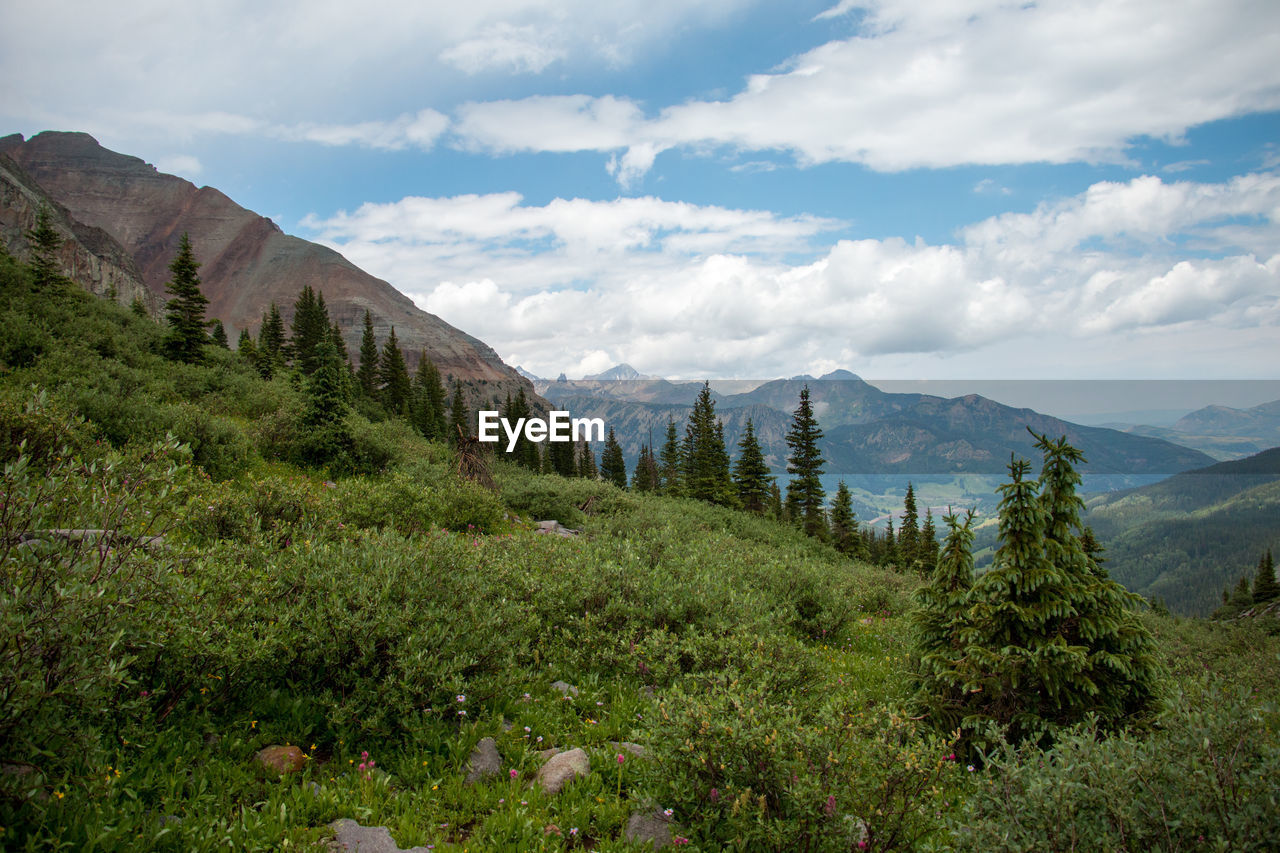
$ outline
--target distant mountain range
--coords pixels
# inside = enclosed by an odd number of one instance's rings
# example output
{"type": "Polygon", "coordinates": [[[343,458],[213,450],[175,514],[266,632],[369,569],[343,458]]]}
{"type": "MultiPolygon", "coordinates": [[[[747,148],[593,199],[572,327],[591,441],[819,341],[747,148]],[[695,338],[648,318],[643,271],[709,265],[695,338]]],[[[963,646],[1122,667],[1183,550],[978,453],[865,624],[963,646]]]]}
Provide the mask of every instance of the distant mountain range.
{"type": "MultiPolygon", "coordinates": [[[[909,475],[1004,474],[1011,454],[1035,459],[1034,440],[1028,430],[1066,437],[1086,453],[1089,474],[1168,475],[1214,462],[1208,455],[1161,439],[1098,427],[1081,426],[1030,410],[1010,407],[977,395],[953,398],[883,392],[848,371],[837,371],[817,379],[799,378],[747,384],[751,390],[733,394],[733,383],[720,383],[723,392],[712,391],[731,451],[751,418],[772,469],[784,470],[787,451],[784,439],[802,388],[807,384],[816,414],[825,433],[822,448],[831,474],[904,474],[909,475]]],[[[650,378],[622,379],[614,377],[639,373],[623,365],[624,370],[606,372],[601,379],[538,381],[534,385],[543,396],[577,416],[601,417],[614,429],[629,461],[638,457],[641,443],[661,444],[669,419],[682,424],[703,384],[650,378]]]]}
{"type": "Polygon", "coordinates": [[[44,132],[27,140],[17,134],[0,138],[0,242],[19,259],[27,255],[25,235],[41,205],[53,211],[54,224],[66,239],[62,252],[63,268],[86,289],[128,304],[137,296],[154,312],[164,301],[168,269],[183,233],[188,233],[200,268],[202,289],[209,301],[208,317],[223,320],[233,344],[240,329],[256,330],[272,301],[289,323],[298,293],[308,284],[324,296],[331,319],[340,326],[351,357],[357,358],[365,310],[370,312],[380,345],[394,328],[411,370],[424,352],[445,375],[466,383],[475,403],[504,399],[506,394],[533,387],[486,344],[422,310],[390,284],[364,272],[332,249],[285,234],[271,220],[239,206],[220,191],[162,173],[138,158],[109,151],[85,133],[44,132]]]}
{"type": "Polygon", "coordinates": [[[1168,427],[1141,425],[1115,425],[1126,432],[1160,438],[1200,450],[1221,460],[1232,459],[1280,445],[1280,400],[1245,409],[1240,409],[1219,405],[1211,405],[1187,414],[1168,427]]]}
{"type": "Polygon", "coordinates": [[[1280,555],[1280,446],[1249,457],[1188,471],[1149,486],[1090,498],[1085,519],[1106,547],[1106,565],[1113,577],[1135,592],[1163,599],[1173,611],[1189,615],[1206,615],[1221,603],[1221,591],[1244,575],[1251,575],[1261,554],[1268,548],[1280,555]]]}

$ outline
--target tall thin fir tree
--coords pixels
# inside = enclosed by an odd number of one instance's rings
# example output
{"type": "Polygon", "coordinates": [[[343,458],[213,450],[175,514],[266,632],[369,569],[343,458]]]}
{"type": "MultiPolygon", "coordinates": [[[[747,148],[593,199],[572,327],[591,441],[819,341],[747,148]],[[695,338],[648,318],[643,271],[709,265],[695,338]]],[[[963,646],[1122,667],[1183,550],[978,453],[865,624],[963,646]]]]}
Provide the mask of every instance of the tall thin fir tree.
{"type": "Polygon", "coordinates": [[[445,393],[439,371],[423,350],[420,354],[413,382],[411,412],[413,424],[424,437],[438,440],[445,439],[447,431],[445,417],[445,393]]]}
{"type": "Polygon", "coordinates": [[[42,205],[37,213],[34,227],[26,232],[25,237],[30,248],[31,257],[28,265],[33,277],[33,282],[37,290],[46,292],[61,286],[65,281],[58,255],[64,240],[53,226],[52,217],[48,208],[42,205]]]}
{"type": "Polygon", "coordinates": [[[455,380],[449,420],[449,431],[450,437],[455,443],[460,442],[472,437],[473,431],[471,421],[471,414],[466,401],[461,383],[455,380]]]}
{"type": "Polygon", "coordinates": [[[277,306],[273,301],[264,317],[259,331],[257,347],[259,371],[264,378],[269,379],[286,368],[285,335],[284,323],[277,306]]]}
{"type": "Polygon", "coordinates": [[[600,471],[602,479],[613,483],[621,488],[627,488],[627,476],[625,460],[622,449],[616,438],[613,428],[609,427],[600,461],[600,471]]]}
{"type": "MultiPolygon", "coordinates": [[[[577,471],[580,478],[591,480],[600,480],[599,468],[595,458],[595,454],[590,442],[582,441],[577,452],[577,471]]],[[[536,444],[530,444],[536,455],[536,444]]]]}
{"type": "Polygon", "coordinates": [[[947,537],[935,567],[928,576],[928,582],[916,592],[912,621],[917,662],[914,703],[930,717],[938,729],[949,732],[959,729],[965,709],[965,694],[962,677],[956,666],[957,651],[963,644],[961,634],[967,624],[974,570],[972,552],[974,511],[969,509],[962,523],[955,513],[944,516],[947,537]]]}
{"type": "Polygon", "coordinates": [[[381,353],[378,362],[378,381],[383,405],[389,414],[400,417],[408,416],[411,393],[411,382],[402,352],[399,347],[395,329],[393,325],[381,353]]]}
{"type": "Polygon", "coordinates": [[[377,400],[379,396],[379,350],[377,345],[371,313],[366,309],[364,316],[362,336],[359,356],[360,362],[357,371],[357,383],[363,396],[370,400],[377,400]]]}
{"type": "Polygon", "coordinates": [[[648,444],[642,444],[631,481],[631,487],[634,491],[643,492],[651,492],[656,490],[659,478],[659,474],[657,462],[653,452],[648,444]]]}
{"type": "Polygon", "coordinates": [[[853,556],[861,556],[863,541],[860,535],[852,505],[852,496],[844,480],[840,480],[838,485],[830,513],[830,530],[832,543],[836,549],[842,553],[853,556]]]}
{"type": "Polygon", "coordinates": [[[939,545],[934,521],[931,508],[926,507],[925,520],[921,528],[919,537],[916,561],[921,573],[927,577],[936,564],[939,556],[939,545]]]}
{"type": "Polygon", "coordinates": [[[666,432],[665,440],[660,456],[660,491],[664,494],[670,496],[679,496],[684,494],[682,479],[683,461],[682,447],[678,436],[677,427],[673,419],[669,419],[666,432]]]}
{"type": "Polygon", "coordinates": [[[247,329],[240,331],[237,347],[237,354],[257,370],[258,354],[256,344],[247,329]]]}
{"type": "Polygon", "coordinates": [[[810,536],[823,537],[827,533],[824,514],[825,494],[820,479],[825,461],[818,444],[823,435],[812,409],[808,384],[803,387],[786,440],[790,452],[787,469],[792,478],[787,487],[788,507],[794,507],[794,519],[810,536]]]}
{"type": "Polygon", "coordinates": [[[1254,603],[1261,604],[1267,603],[1280,597],[1280,588],[1277,584],[1272,553],[1268,548],[1264,555],[1259,561],[1255,575],[1252,595],[1254,603]]]}
{"type": "Polygon", "coordinates": [[[748,511],[758,514],[764,514],[770,498],[770,488],[774,481],[766,463],[754,429],[753,419],[749,417],[742,437],[738,444],[739,454],[734,467],[733,478],[741,506],[748,511]]]}
{"type": "Polygon", "coordinates": [[[903,505],[903,515],[898,534],[898,551],[902,559],[904,569],[924,572],[925,568],[921,565],[919,544],[920,536],[917,504],[915,498],[913,484],[908,482],[903,505]]]}
{"type": "Polygon", "coordinates": [[[303,417],[304,433],[299,443],[299,453],[302,463],[317,467],[335,467],[340,470],[346,463],[353,442],[345,422],[349,408],[345,370],[336,350],[326,336],[315,350],[315,370],[307,377],[304,385],[306,401],[303,417]]]}
{"type": "Polygon", "coordinates": [[[330,333],[330,322],[323,295],[316,292],[310,285],[305,285],[294,304],[294,313],[291,323],[291,336],[290,343],[295,365],[305,377],[311,375],[318,366],[318,350],[328,340],[330,333]]]}
{"type": "Polygon", "coordinates": [[[700,390],[687,424],[683,449],[683,483],[685,495],[711,503],[731,506],[736,504],[735,490],[729,472],[727,452],[724,445],[723,430],[715,414],[715,405],[708,382],[700,390]]]}
{"type": "Polygon", "coordinates": [[[190,363],[197,363],[203,360],[203,349],[208,339],[205,313],[208,301],[201,291],[198,270],[200,265],[195,259],[188,235],[184,233],[181,237],[177,254],[169,267],[171,277],[165,289],[171,295],[166,305],[166,318],[169,328],[165,338],[165,350],[170,359],[190,363]]]}

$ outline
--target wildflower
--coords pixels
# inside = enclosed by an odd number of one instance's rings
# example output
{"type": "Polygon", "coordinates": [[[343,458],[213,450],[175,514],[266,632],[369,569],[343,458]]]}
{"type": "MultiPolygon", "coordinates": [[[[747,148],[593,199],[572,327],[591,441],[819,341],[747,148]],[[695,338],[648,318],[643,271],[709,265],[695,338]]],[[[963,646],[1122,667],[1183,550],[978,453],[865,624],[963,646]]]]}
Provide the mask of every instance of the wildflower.
{"type": "Polygon", "coordinates": [[[509,774],[510,778],[514,780],[518,777],[518,771],[515,769],[510,769],[509,774]]]}
{"type": "Polygon", "coordinates": [[[467,713],[465,709],[457,711],[457,715],[461,717],[466,717],[467,713]]]}
{"type": "Polygon", "coordinates": [[[824,806],[824,813],[829,817],[834,815],[836,810],[836,799],[834,795],[829,795],[824,806]]]}
{"type": "Polygon", "coordinates": [[[455,700],[459,703],[462,703],[466,701],[466,697],[465,694],[458,694],[455,700]]]}
{"type": "Polygon", "coordinates": [[[663,810],[664,817],[669,818],[673,817],[673,811],[671,808],[667,808],[663,810]]]}
{"type": "Polygon", "coordinates": [[[617,761],[620,765],[624,763],[625,759],[623,754],[619,753],[616,757],[617,761]]]}
{"type": "Polygon", "coordinates": [[[673,845],[677,845],[677,846],[689,844],[690,840],[689,838],[680,836],[676,836],[672,841],[673,845]]]}
{"type": "Polygon", "coordinates": [[[578,828],[573,826],[570,830],[569,834],[572,836],[576,836],[578,833],[578,828]]]}
{"type": "Polygon", "coordinates": [[[536,743],[540,743],[543,741],[543,737],[539,735],[536,739],[536,743]]]}
{"type": "Polygon", "coordinates": [[[530,733],[532,729],[528,726],[524,726],[524,730],[526,733],[530,733]]]}
{"type": "Polygon", "coordinates": [[[713,787],[710,792],[710,799],[712,803],[717,803],[719,800],[719,794],[718,789],[713,787]]]}
{"type": "Polygon", "coordinates": [[[969,764],[968,766],[967,764],[967,771],[970,772],[974,772],[976,768],[973,764],[969,764]]]}

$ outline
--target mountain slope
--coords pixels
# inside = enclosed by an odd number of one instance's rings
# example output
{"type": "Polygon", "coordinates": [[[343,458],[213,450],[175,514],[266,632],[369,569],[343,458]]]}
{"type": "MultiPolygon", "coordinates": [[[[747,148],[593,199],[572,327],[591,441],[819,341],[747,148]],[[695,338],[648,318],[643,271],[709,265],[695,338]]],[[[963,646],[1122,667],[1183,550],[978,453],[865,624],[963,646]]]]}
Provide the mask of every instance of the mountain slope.
{"type": "Polygon", "coordinates": [[[1251,571],[1265,548],[1280,549],[1280,447],[1244,459],[1221,463],[1180,474],[1151,486],[1090,498],[1086,520],[1107,548],[1107,565],[1113,577],[1135,592],[1162,598],[1174,612],[1205,616],[1220,603],[1221,589],[1251,571]]]}
{"type": "Polygon", "coordinates": [[[329,248],[284,234],[273,222],[242,207],[217,190],[162,173],[140,159],[106,150],[86,133],[45,132],[23,142],[20,137],[6,137],[3,151],[49,196],[78,221],[108,233],[132,259],[150,293],[162,300],[170,263],[183,233],[188,233],[201,267],[202,287],[210,302],[209,317],[223,320],[234,342],[237,330],[256,329],[269,305],[276,302],[288,323],[298,292],[308,284],[324,295],[331,318],[343,329],[349,351],[357,354],[364,311],[369,310],[380,341],[394,327],[411,369],[424,350],[445,375],[485,387],[484,399],[533,387],[504,363],[490,347],[419,308],[389,284],[366,273],[329,248]]]}

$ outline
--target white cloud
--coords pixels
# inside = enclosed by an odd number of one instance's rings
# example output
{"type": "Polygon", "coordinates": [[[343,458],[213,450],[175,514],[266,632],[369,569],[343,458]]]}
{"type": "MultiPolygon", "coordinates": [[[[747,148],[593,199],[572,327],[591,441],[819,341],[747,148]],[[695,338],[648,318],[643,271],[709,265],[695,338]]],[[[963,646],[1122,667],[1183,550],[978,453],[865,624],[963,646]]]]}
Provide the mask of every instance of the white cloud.
{"type": "MultiPolygon", "coordinates": [[[[459,128],[472,144],[495,151],[627,150],[631,169],[615,162],[615,174],[633,183],[648,151],[683,146],[787,151],[801,163],[854,162],[885,171],[960,165],[1125,161],[1128,143],[1143,136],[1177,140],[1193,126],[1228,117],[1280,108],[1280,5],[1249,0],[1181,0],[1177,2],[1094,0],[1033,4],[995,0],[924,3],[908,0],[858,3],[867,13],[854,37],[831,41],[793,58],[780,69],[751,76],[737,96],[721,101],[692,100],[640,121],[634,112],[570,149],[562,141],[568,126],[562,102],[539,99],[486,103],[487,127],[529,127],[528,134],[492,136],[459,128]]],[[[578,117],[607,108],[588,99],[574,102],[578,117]]],[[[842,3],[819,18],[852,12],[854,4],[842,3]]]]}
{"type": "Polygon", "coordinates": [[[404,114],[391,121],[373,121],[344,125],[322,124],[304,124],[292,126],[273,126],[266,131],[269,135],[285,139],[314,142],[330,146],[356,145],[369,148],[394,151],[409,148],[430,149],[448,126],[448,118],[432,109],[420,110],[416,115],[404,114]]]}
{"type": "Polygon", "coordinates": [[[173,154],[156,159],[155,166],[159,171],[180,176],[190,180],[199,176],[204,168],[197,157],[181,154],[173,154]]]}
{"type": "Polygon", "coordinates": [[[470,74],[493,70],[505,70],[517,73],[539,73],[552,63],[566,58],[567,50],[554,44],[554,39],[547,31],[531,26],[516,27],[503,21],[488,28],[477,37],[460,42],[439,54],[442,60],[470,74]]]}
{"type": "Polygon", "coordinates": [[[666,376],[776,376],[824,365],[888,371],[905,362],[972,365],[1021,341],[1020,358],[998,362],[1006,376],[1039,369],[1045,376],[1104,361],[1098,353],[1129,352],[1136,336],[1146,343],[1147,361],[1108,369],[1187,376],[1239,371],[1239,356],[1280,325],[1280,175],[1262,172],[1219,184],[1167,183],[1152,177],[1096,185],[1076,196],[1042,205],[1031,213],[1000,215],[963,229],[954,244],[931,245],[919,240],[842,240],[823,249],[817,241],[840,223],[640,198],[601,202],[559,199],[542,206],[527,206],[517,194],[408,199],[306,222],[321,239],[410,294],[419,305],[496,346],[504,358],[543,375],[600,369],[602,354],[666,376]],[[814,259],[797,265],[785,259],[804,252],[814,259]],[[1220,340],[1207,354],[1204,341],[1220,340]]]}

